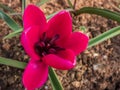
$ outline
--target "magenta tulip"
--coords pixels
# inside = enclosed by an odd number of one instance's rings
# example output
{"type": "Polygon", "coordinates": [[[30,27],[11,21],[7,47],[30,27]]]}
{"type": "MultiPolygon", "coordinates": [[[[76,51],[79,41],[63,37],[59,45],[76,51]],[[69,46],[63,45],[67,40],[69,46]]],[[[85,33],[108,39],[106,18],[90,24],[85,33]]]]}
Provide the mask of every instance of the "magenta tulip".
{"type": "Polygon", "coordinates": [[[47,21],[43,12],[37,7],[33,5],[29,5],[25,10],[24,12],[23,19],[23,23],[24,29],[21,36],[21,42],[26,52],[30,57],[31,58],[23,74],[23,83],[26,89],[29,90],[35,90],[35,88],[38,88],[42,86],[46,81],[48,77],[48,66],[58,69],[64,70],[68,70],[73,68],[75,66],[76,62],[76,55],[77,55],[86,49],[86,48],[88,44],[88,36],[80,32],[72,32],[72,19],[68,11],[65,10],[61,11],[54,16],[48,21],[47,21]]]}

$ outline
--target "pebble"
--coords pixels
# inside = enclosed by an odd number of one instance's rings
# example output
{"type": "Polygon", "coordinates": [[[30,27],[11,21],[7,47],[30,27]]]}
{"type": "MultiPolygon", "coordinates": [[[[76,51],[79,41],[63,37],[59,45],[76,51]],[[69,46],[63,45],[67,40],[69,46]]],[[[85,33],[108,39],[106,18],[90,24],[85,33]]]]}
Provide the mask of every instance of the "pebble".
{"type": "Polygon", "coordinates": [[[74,80],[75,78],[75,73],[71,73],[71,79],[74,80]]]}
{"type": "Polygon", "coordinates": [[[77,72],[76,75],[77,80],[81,80],[81,76],[82,76],[81,72],[77,72]]]}
{"type": "Polygon", "coordinates": [[[14,77],[9,77],[8,80],[7,80],[10,85],[13,83],[14,83],[15,79],[14,81],[14,77]]]}
{"type": "Polygon", "coordinates": [[[75,81],[71,83],[73,84],[72,85],[77,88],[80,86],[80,82],[79,81],[75,81]]]}

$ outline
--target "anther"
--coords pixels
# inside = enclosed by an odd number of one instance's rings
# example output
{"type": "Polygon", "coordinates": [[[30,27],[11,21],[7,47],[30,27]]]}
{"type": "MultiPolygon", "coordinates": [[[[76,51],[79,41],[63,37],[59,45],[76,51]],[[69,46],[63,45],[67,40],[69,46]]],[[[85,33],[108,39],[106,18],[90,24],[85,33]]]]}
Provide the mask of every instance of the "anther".
{"type": "Polygon", "coordinates": [[[59,40],[59,35],[57,34],[50,40],[50,44],[54,43],[58,38],[59,40]]]}
{"type": "Polygon", "coordinates": [[[55,53],[57,51],[53,48],[50,48],[48,52],[51,53],[55,53]]]}
{"type": "Polygon", "coordinates": [[[41,42],[37,44],[41,47],[45,47],[45,43],[43,42],[41,42]]]}

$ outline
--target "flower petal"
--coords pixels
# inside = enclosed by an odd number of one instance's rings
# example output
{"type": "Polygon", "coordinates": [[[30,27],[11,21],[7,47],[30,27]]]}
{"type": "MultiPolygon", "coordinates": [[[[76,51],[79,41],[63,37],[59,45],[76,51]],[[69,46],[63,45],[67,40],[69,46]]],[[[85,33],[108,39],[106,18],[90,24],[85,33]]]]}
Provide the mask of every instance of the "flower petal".
{"type": "Polygon", "coordinates": [[[70,15],[68,11],[63,10],[63,11],[60,12],[54,16],[48,21],[47,28],[47,36],[50,37],[54,37],[57,33],[60,37],[58,41],[58,43],[62,44],[62,42],[66,42],[65,41],[70,35],[72,31],[72,20],[70,15]]]}
{"type": "Polygon", "coordinates": [[[41,33],[42,35],[42,30],[39,29],[41,28],[37,26],[34,26],[30,27],[23,31],[21,37],[21,42],[24,48],[28,55],[32,57],[32,58],[39,59],[39,57],[35,52],[34,47],[35,43],[39,41],[40,37],[41,33]]]}
{"type": "Polygon", "coordinates": [[[33,25],[38,25],[42,28],[41,29],[45,27],[46,23],[46,19],[43,12],[37,7],[34,5],[28,5],[24,12],[23,17],[23,22],[25,30],[27,30],[25,29],[33,25]]]}
{"type": "Polygon", "coordinates": [[[56,54],[57,55],[53,54],[49,54],[43,57],[43,61],[48,65],[58,69],[64,70],[68,70],[73,68],[75,66],[76,62],[76,58],[74,54],[71,50],[63,50],[65,51],[61,51],[56,54]]]}
{"type": "Polygon", "coordinates": [[[46,82],[48,75],[48,66],[42,62],[33,60],[31,58],[31,60],[28,64],[23,74],[23,76],[22,80],[24,85],[27,89],[28,90],[34,90],[36,88],[40,87],[46,82]]]}
{"type": "Polygon", "coordinates": [[[77,55],[83,51],[87,48],[89,39],[88,36],[82,33],[78,32],[74,32],[74,34],[73,32],[69,40],[67,41],[69,42],[64,43],[67,45],[65,47],[74,51],[75,55],[77,55]]]}

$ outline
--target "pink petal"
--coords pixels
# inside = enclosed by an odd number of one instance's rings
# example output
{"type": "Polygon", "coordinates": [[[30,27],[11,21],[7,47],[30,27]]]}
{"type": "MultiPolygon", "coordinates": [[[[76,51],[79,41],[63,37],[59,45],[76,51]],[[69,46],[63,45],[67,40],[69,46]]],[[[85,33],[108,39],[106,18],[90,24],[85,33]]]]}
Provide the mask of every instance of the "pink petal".
{"type": "Polygon", "coordinates": [[[34,89],[40,87],[46,82],[48,75],[48,66],[42,62],[33,60],[31,60],[28,64],[23,74],[23,76],[22,80],[24,85],[27,89],[28,90],[36,90],[34,89]]]}
{"type": "Polygon", "coordinates": [[[23,17],[23,22],[25,30],[27,29],[25,28],[31,27],[33,25],[37,25],[41,27],[42,30],[45,26],[46,24],[46,19],[43,12],[37,7],[34,5],[30,5],[28,6],[27,7],[24,12],[23,17]]]}
{"type": "Polygon", "coordinates": [[[49,37],[53,37],[57,34],[61,36],[60,37],[58,41],[59,44],[62,44],[62,42],[66,42],[65,41],[70,35],[72,31],[72,20],[70,15],[68,11],[63,10],[63,11],[60,12],[54,16],[48,21],[47,28],[47,36],[49,37]]]}
{"type": "Polygon", "coordinates": [[[65,70],[71,69],[75,66],[76,62],[76,58],[74,54],[71,50],[63,50],[65,51],[58,52],[58,54],[57,55],[53,54],[49,54],[44,57],[43,56],[43,61],[48,65],[58,69],[65,70]]]}
{"type": "Polygon", "coordinates": [[[24,48],[28,55],[32,57],[32,58],[39,59],[39,56],[35,53],[34,48],[35,43],[39,41],[41,33],[42,34],[43,33],[41,29],[40,31],[40,27],[36,26],[31,26],[33,27],[30,27],[23,31],[21,37],[21,42],[24,48]]]}
{"type": "Polygon", "coordinates": [[[69,40],[68,41],[67,43],[66,41],[66,46],[65,47],[70,49],[74,51],[75,55],[77,55],[83,51],[87,48],[89,39],[88,36],[82,33],[78,32],[74,32],[74,34],[73,32],[69,40]]]}

